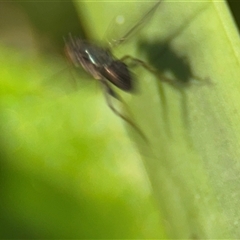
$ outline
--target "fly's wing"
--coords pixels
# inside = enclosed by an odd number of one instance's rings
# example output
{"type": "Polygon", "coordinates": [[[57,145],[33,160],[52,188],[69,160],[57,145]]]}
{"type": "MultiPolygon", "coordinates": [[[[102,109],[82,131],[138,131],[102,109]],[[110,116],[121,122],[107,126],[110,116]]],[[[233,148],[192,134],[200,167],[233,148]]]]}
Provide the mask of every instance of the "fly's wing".
{"type": "Polygon", "coordinates": [[[102,68],[101,73],[101,74],[104,78],[108,80],[117,87],[124,91],[129,92],[133,90],[133,85],[132,81],[133,81],[132,75],[128,68],[126,64],[120,61],[116,60],[106,67],[102,68]]]}
{"type": "MultiPolygon", "coordinates": [[[[123,36],[117,39],[111,39],[109,42],[110,47],[112,48],[116,47],[125,42],[129,39],[139,30],[150,20],[158,8],[162,0],[158,0],[157,3],[156,3],[148,10],[147,11],[132,27],[123,34],[123,36]]],[[[121,21],[121,20],[122,19],[118,20],[121,21]]]]}

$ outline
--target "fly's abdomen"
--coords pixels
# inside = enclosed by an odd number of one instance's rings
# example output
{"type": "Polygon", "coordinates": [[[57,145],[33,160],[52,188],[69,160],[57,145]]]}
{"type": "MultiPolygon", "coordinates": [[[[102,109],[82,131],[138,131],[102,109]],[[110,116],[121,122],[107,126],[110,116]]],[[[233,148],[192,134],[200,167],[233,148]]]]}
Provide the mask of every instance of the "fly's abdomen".
{"type": "Polygon", "coordinates": [[[102,76],[108,80],[116,86],[122,90],[131,92],[129,91],[133,90],[132,77],[132,75],[126,64],[120,61],[116,60],[113,60],[111,64],[103,68],[101,71],[102,76]]]}

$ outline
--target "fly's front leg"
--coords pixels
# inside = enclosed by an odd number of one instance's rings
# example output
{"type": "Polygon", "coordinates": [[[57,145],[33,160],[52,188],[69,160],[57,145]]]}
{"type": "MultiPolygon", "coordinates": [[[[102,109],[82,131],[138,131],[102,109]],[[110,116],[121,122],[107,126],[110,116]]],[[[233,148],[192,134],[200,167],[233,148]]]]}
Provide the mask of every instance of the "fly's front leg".
{"type": "Polygon", "coordinates": [[[123,103],[123,102],[117,93],[111,88],[106,80],[101,80],[102,85],[103,89],[103,91],[107,104],[112,111],[118,116],[123,119],[131,125],[133,125],[133,123],[129,120],[121,113],[114,107],[111,97],[113,97],[119,101],[119,102],[123,103]]]}
{"type": "MultiPolygon", "coordinates": [[[[122,102],[122,101],[119,95],[111,88],[110,87],[106,80],[101,80],[102,86],[103,84],[103,89],[107,103],[111,102],[108,100],[110,100],[110,96],[116,99],[121,102],[122,102]]],[[[108,104],[111,109],[115,112],[109,104],[108,104]]]]}
{"type": "Polygon", "coordinates": [[[147,139],[143,132],[129,119],[121,113],[114,107],[111,97],[115,98],[116,99],[120,102],[123,103],[123,102],[120,97],[110,86],[106,80],[101,80],[102,85],[104,94],[107,104],[109,107],[114,113],[125,121],[134,128],[143,139],[147,142],[147,139]]]}

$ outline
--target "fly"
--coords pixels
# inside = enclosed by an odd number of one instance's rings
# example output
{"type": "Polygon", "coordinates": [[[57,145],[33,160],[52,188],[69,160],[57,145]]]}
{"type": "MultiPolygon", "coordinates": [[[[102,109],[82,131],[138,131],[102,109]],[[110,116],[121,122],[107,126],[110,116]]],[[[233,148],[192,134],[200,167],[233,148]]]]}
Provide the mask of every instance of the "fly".
{"type": "MultiPolygon", "coordinates": [[[[154,13],[162,0],[160,0],[152,7],[147,12],[123,37],[110,43],[108,48],[104,48],[100,46],[90,43],[82,39],[75,37],[70,36],[68,41],[66,41],[65,47],[66,53],[70,59],[73,64],[78,67],[80,66],[94,78],[100,82],[102,86],[106,101],[108,105],[113,112],[120,117],[130,124],[145,140],[146,138],[140,129],[129,119],[117,110],[112,104],[111,97],[116,99],[121,102],[122,102],[120,97],[113,89],[110,84],[111,83],[120,89],[126,92],[132,92],[134,88],[133,85],[133,77],[131,72],[128,66],[123,62],[128,58],[132,58],[129,56],[125,56],[120,59],[115,58],[112,53],[111,49],[119,45],[125,41],[151,17],[154,13]]],[[[143,65],[146,65],[140,60],[133,58],[131,59],[143,65]]]]}

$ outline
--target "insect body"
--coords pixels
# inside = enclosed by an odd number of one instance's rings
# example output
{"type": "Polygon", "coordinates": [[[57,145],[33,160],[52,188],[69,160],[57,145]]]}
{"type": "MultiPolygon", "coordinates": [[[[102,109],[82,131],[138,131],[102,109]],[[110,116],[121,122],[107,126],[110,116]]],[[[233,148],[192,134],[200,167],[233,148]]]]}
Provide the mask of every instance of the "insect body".
{"type": "Polygon", "coordinates": [[[71,37],[69,42],[66,45],[66,50],[71,60],[76,66],[80,65],[97,80],[104,81],[108,80],[109,81],[122,90],[127,91],[132,91],[132,77],[130,72],[126,64],[119,60],[115,59],[110,50],[101,48],[101,47],[88,43],[80,39],[75,39],[71,37]]]}
{"type": "Polygon", "coordinates": [[[146,138],[139,128],[137,128],[133,122],[121,113],[113,106],[110,96],[122,102],[121,98],[116,93],[107,82],[109,81],[117,87],[125,91],[130,92],[133,88],[132,79],[132,75],[126,64],[120,60],[116,59],[112,54],[110,50],[102,48],[93,44],[87,43],[83,40],[76,38],[70,37],[70,41],[66,44],[65,49],[67,54],[70,59],[77,67],[80,65],[90,74],[96,79],[100,81],[103,87],[104,92],[108,106],[111,108],[114,113],[129,123],[132,127],[136,129],[145,140],[146,138]]]}
{"type": "MultiPolygon", "coordinates": [[[[87,72],[100,82],[103,88],[106,99],[108,105],[113,111],[116,114],[127,122],[146,140],[144,135],[139,128],[135,126],[135,124],[116,109],[112,104],[111,97],[113,97],[119,101],[123,102],[121,99],[113,89],[109,83],[110,82],[120,89],[127,92],[131,92],[133,89],[133,79],[132,74],[127,65],[122,61],[130,56],[126,56],[121,59],[116,59],[111,52],[111,48],[115,47],[127,40],[130,36],[144,24],[153,14],[159,5],[161,1],[160,0],[121,38],[113,42],[109,43],[109,48],[103,48],[97,45],[89,43],[84,40],[75,37],[75,38],[70,35],[70,39],[66,43],[65,49],[68,56],[75,66],[82,66],[85,70],[87,72]]],[[[145,64],[140,60],[131,58],[144,66],[145,64]]]]}

